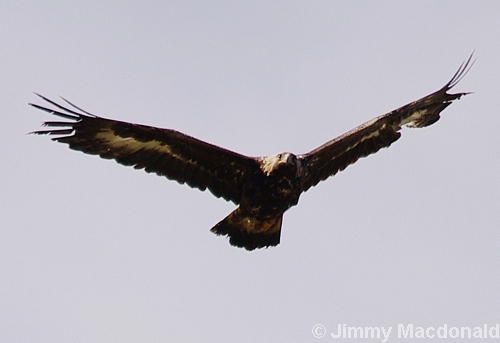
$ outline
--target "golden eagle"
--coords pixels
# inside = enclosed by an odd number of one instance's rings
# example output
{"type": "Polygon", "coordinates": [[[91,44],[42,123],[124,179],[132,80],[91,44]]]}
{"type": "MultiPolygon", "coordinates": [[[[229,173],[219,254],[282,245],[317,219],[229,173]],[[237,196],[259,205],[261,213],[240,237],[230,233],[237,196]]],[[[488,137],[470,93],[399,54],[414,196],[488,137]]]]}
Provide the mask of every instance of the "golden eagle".
{"type": "Polygon", "coordinates": [[[209,189],[212,194],[239,205],[235,210],[210,230],[218,235],[227,235],[231,245],[251,250],[279,245],[283,214],[291,207],[297,204],[301,193],[345,168],[359,159],[376,152],[381,148],[388,147],[400,137],[399,131],[403,125],[419,128],[428,126],[439,120],[441,112],[454,101],[469,93],[446,93],[463,78],[473,64],[472,55],[461,66],[449,82],[439,90],[418,100],[371,120],[307,153],[300,155],[285,152],[265,157],[248,157],[199,140],[177,131],[111,120],[96,116],[83,110],[64,99],[70,108],[63,106],[40,95],[42,99],[54,106],[57,110],[34,104],[29,105],[70,121],[48,121],[43,124],[51,129],[32,132],[38,134],[57,135],[53,140],[68,144],[70,148],[116,161],[121,164],[154,173],[201,190],[209,189]]]}

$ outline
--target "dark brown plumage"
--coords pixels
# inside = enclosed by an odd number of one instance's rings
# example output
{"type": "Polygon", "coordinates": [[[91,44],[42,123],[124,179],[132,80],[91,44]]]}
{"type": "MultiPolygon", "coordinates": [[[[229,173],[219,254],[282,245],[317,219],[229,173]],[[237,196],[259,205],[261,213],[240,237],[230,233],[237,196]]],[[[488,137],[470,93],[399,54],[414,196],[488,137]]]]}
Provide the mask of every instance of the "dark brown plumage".
{"type": "Polygon", "coordinates": [[[264,157],[249,157],[224,149],[170,129],[164,129],[106,119],[91,114],[66,101],[74,109],[68,108],[39,95],[44,100],[54,106],[57,110],[34,104],[29,105],[68,120],[64,122],[52,121],[43,123],[50,129],[32,132],[36,134],[57,135],[53,140],[68,144],[70,148],[116,161],[121,164],[157,174],[201,190],[209,189],[214,195],[239,205],[233,212],[210,230],[216,234],[229,236],[230,244],[250,250],[279,244],[283,213],[298,202],[300,194],[358,160],[390,145],[401,137],[400,130],[403,125],[417,128],[428,126],[439,120],[441,112],[454,101],[469,93],[452,94],[446,93],[461,80],[473,64],[472,55],[460,67],[451,80],[439,90],[425,97],[365,123],[306,154],[300,155],[285,153],[264,157]]]}

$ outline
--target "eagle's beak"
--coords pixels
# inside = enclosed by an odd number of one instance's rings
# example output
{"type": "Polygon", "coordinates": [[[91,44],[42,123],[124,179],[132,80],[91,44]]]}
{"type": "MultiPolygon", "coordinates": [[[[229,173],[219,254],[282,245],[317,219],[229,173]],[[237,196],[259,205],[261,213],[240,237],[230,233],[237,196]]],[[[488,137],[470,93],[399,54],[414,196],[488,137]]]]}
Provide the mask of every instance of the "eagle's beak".
{"type": "Polygon", "coordinates": [[[294,162],[293,160],[293,156],[290,154],[285,154],[284,156],[283,154],[278,162],[278,166],[286,165],[295,163],[294,162]]]}
{"type": "Polygon", "coordinates": [[[285,156],[281,156],[280,160],[278,162],[278,166],[286,165],[288,162],[289,156],[283,155],[285,156]]]}

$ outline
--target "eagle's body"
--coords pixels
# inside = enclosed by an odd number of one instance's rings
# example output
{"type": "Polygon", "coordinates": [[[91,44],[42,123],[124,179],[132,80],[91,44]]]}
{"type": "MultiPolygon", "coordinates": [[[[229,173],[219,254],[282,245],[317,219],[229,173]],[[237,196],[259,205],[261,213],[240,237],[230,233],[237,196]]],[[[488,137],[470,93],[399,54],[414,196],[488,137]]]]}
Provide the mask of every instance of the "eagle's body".
{"type": "Polygon", "coordinates": [[[279,244],[283,213],[298,203],[300,194],[353,163],[357,160],[390,145],[400,137],[399,131],[403,125],[410,127],[424,127],[432,124],[440,118],[440,113],[455,100],[468,93],[450,94],[446,92],[458,83],[472,65],[471,56],[459,69],[450,81],[438,91],[370,121],[325,144],[306,154],[298,155],[283,153],[265,157],[248,157],[213,145],[170,129],[163,129],[111,120],[95,116],[69,103],[75,110],[64,107],[46,98],[42,98],[64,112],[32,104],[37,108],[72,121],[70,122],[45,122],[52,129],[34,132],[40,134],[62,135],[53,140],[69,144],[70,148],[109,159],[114,159],[119,163],[163,176],[202,190],[208,189],[217,197],[221,197],[240,206],[210,230],[216,234],[229,236],[230,244],[250,250],[279,244]]]}

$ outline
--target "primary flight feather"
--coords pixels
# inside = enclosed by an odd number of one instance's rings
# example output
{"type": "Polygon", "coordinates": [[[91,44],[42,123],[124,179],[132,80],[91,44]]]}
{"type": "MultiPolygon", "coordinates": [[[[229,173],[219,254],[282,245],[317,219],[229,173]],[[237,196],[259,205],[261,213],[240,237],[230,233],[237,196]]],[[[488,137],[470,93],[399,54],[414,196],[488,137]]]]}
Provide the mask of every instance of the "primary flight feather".
{"type": "Polygon", "coordinates": [[[37,95],[57,109],[52,109],[36,104],[29,104],[34,107],[60,117],[69,121],[50,121],[43,123],[49,129],[32,132],[36,134],[57,135],[53,140],[68,144],[70,148],[116,161],[121,164],[154,173],[201,190],[209,189],[212,194],[239,205],[235,210],[210,230],[218,235],[227,235],[231,245],[251,250],[279,245],[283,213],[298,203],[300,194],[361,158],[376,152],[381,148],[388,147],[400,137],[400,128],[404,126],[421,128],[433,124],[440,118],[440,113],[454,101],[469,93],[448,93],[463,77],[473,64],[471,55],[460,67],[450,81],[436,92],[369,121],[305,154],[297,155],[287,152],[265,157],[248,157],[202,141],[174,130],[164,129],[112,120],[96,116],[81,109],[64,99],[70,107],[63,106],[38,94],[37,95]]]}

